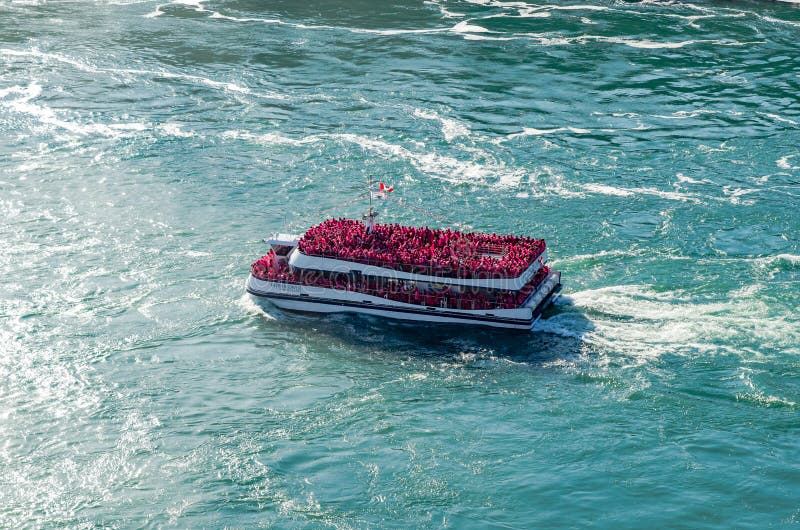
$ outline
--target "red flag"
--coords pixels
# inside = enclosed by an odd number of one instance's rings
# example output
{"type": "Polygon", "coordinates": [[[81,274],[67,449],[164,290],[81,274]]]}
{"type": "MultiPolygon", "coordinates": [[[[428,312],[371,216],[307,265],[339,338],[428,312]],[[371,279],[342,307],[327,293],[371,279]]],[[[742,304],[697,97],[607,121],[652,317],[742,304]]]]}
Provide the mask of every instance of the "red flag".
{"type": "Polygon", "coordinates": [[[372,191],[372,197],[375,198],[386,199],[389,193],[393,191],[393,187],[391,186],[387,187],[383,182],[379,182],[379,189],[376,191],[372,191]]]}

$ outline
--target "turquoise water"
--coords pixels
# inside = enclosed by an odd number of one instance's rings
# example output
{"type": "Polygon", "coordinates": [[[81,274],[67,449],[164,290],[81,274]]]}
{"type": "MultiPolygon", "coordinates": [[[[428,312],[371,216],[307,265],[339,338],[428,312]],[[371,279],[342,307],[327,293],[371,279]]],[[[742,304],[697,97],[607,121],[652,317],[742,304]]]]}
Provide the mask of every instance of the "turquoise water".
{"type": "MultiPolygon", "coordinates": [[[[417,527],[781,528],[800,523],[800,96],[800,8],[780,2],[446,2],[286,1],[0,2],[0,526],[380,528],[417,527]],[[260,312],[242,294],[249,263],[267,250],[260,239],[273,231],[304,228],[356,192],[370,174],[396,186],[396,196],[477,229],[547,237],[551,263],[564,272],[564,296],[532,335],[404,326],[365,318],[321,318],[260,312]]],[[[442,222],[388,203],[380,207],[385,221],[444,226],[442,222]]],[[[333,212],[359,215],[361,204],[333,212]]]]}

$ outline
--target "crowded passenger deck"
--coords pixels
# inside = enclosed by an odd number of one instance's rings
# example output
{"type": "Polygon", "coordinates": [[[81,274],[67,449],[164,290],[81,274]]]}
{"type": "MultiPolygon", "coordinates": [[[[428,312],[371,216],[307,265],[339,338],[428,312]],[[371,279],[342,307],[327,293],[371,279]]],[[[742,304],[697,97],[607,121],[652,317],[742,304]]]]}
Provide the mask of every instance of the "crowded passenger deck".
{"type": "Polygon", "coordinates": [[[307,255],[348,261],[406,272],[451,278],[475,279],[484,278],[517,278],[542,256],[546,247],[544,240],[517,236],[464,232],[448,229],[440,230],[423,227],[412,227],[395,224],[375,224],[370,227],[359,221],[350,219],[329,219],[309,229],[298,242],[299,251],[307,255]]]}

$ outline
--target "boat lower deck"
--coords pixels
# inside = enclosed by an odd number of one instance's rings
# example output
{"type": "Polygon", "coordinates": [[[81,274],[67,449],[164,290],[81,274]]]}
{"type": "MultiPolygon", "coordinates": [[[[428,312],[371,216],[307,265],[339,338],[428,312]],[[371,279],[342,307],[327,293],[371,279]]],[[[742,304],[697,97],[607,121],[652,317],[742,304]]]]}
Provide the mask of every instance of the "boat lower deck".
{"type": "Polygon", "coordinates": [[[368,314],[381,317],[420,322],[467,324],[511,329],[530,330],[546,307],[551,303],[561,289],[560,275],[554,273],[528,300],[522,307],[511,309],[465,310],[409,304],[352,291],[299,285],[286,283],[264,281],[251,276],[247,280],[247,291],[257,304],[269,303],[284,310],[318,313],[333,313],[346,312],[368,314]]]}

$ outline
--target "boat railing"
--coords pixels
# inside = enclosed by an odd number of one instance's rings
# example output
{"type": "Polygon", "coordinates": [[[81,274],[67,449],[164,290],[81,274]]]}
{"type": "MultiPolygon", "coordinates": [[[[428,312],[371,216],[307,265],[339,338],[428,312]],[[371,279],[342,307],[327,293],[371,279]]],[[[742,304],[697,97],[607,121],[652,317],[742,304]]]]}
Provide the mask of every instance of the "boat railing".
{"type": "Polygon", "coordinates": [[[536,287],[525,299],[520,305],[520,307],[526,306],[530,301],[536,297],[548,282],[549,278],[557,278],[556,283],[557,284],[561,282],[561,271],[557,271],[551,270],[549,274],[538,283],[536,287]]]}
{"type": "Polygon", "coordinates": [[[419,299],[414,299],[414,291],[394,290],[383,290],[361,287],[356,287],[350,284],[337,285],[333,284],[329,286],[311,284],[285,279],[278,280],[269,278],[269,282],[291,285],[301,285],[308,288],[331,289],[340,290],[372,296],[379,298],[426,307],[436,307],[444,309],[478,310],[509,309],[522,308],[522,304],[515,304],[511,307],[487,300],[469,299],[465,296],[449,295],[434,295],[434,304],[428,304],[428,297],[421,294],[419,299]]]}
{"type": "MultiPolygon", "coordinates": [[[[358,293],[394,301],[429,307],[435,307],[472,310],[510,309],[523,307],[551,276],[550,274],[539,280],[529,294],[523,300],[519,301],[513,298],[502,300],[498,300],[479,295],[474,291],[453,292],[448,290],[427,292],[405,288],[401,282],[390,284],[380,289],[353,282],[328,280],[319,281],[319,277],[309,276],[294,276],[290,273],[282,272],[282,278],[265,277],[260,279],[274,283],[289,285],[301,285],[308,288],[333,289],[358,293]]],[[[535,275],[530,281],[528,285],[536,279],[535,275]]]]}
{"type": "Polygon", "coordinates": [[[394,261],[378,260],[373,258],[351,257],[321,253],[310,253],[300,250],[303,254],[309,256],[344,261],[401,271],[409,273],[436,277],[466,279],[512,279],[523,275],[541,256],[546,249],[542,248],[535,254],[521,271],[514,276],[512,272],[492,271],[482,270],[474,271],[465,266],[454,269],[448,266],[424,265],[394,261]]]}

